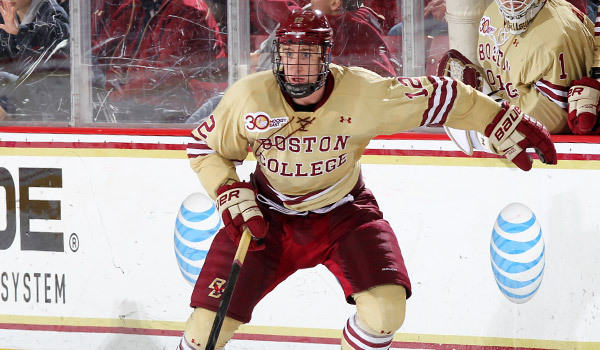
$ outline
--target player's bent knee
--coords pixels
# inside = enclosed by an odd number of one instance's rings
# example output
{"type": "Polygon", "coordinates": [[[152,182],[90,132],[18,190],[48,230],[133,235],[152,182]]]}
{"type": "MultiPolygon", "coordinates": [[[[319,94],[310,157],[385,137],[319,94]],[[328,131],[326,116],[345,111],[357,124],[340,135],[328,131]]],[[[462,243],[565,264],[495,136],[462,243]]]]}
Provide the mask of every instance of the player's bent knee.
{"type": "Polygon", "coordinates": [[[402,325],[405,319],[406,301],[406,291],[404,287],[400,285],[380,285],[354,295],[357,308],[357,325],[373,335],[386,334],[391,334],[397,331],[402,325]]]}
{"type": "MultiPolygon", "coordinates": [[[[190,316],[185,326],[184,337],[188,343],[198,350],[203,350],[205,349],[216,314],[217,313],[203,308],[197,307],[190,316]]],[[[242,323],[229,317],[225,317],[215,348],[216,349],[223,349],[226,343],[230,340],[234,333],[242,323]]]]}

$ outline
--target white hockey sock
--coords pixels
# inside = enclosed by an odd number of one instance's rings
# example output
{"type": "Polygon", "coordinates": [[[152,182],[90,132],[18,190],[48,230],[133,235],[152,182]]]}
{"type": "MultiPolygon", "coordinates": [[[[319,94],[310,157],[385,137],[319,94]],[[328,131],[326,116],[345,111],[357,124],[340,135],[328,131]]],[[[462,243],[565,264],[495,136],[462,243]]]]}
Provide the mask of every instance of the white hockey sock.
{"type": "Polygon", "coordinates": [[[343,335],[345,339],[352,348],[358,350],[388,350],[392,343],[394,334],[382,336],[379,336],[368,333],[361,329],[355,322],[355,314],[349,318],[343,331],[343,335]]]}

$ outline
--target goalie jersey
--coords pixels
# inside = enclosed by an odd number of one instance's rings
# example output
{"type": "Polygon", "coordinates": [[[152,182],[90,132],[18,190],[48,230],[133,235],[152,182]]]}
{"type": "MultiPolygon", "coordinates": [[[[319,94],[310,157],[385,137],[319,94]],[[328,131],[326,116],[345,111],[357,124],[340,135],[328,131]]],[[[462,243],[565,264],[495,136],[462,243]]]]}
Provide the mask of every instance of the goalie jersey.
{"type": "Polygon", "coordinates": [[[482,132],[500,110],[500,105],[490,98],[466,85],[446,77],[384,78],[370,71],[356,67],[349,68],[331,64],[324,97],[313,112],[294,111],[291,100],[282,93],[272,71],[265,71],[249,75],[231,86],[213,113],[191,133],[193,140],[188,143],[188,157],[207,193],[214,199],[218,187],[230,180],[239,181],[234,165],[246,158],[251,148],[258,167],[267,180],[270,187],[288,209],[299,211],[313,210],[335,203],[347,195],[358,181],[360,174],[360,157],[372,138],[378,135],[392,134],[423,126],[438,126],[447,125],[459,129],[472,129],[482,132]]]}
{"type": "Polygon", "coordinates": [[[490,3],[480,21],[477,53],[479,62],[492,91],[499,90],[499,96],[522,109],[525,113],[542,122],[552,134],[568,132],[567,117],[568,109],[567,94],[572,81],[586,75],[592,65],[594,44],[594,24],[582,13],[564,0],[548,0],[523,34],[512,35],[504,27],[504,21],[495,2],[490,3]]]}

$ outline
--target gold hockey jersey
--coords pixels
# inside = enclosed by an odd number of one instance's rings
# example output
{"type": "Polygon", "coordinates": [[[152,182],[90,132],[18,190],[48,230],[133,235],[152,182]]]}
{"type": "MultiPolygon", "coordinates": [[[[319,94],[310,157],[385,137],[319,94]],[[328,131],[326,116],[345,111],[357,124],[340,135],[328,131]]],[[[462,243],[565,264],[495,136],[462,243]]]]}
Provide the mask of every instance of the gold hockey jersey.
{"type": "Polygon", "coordinates": [[[360,159],[370,140],[379,135],[393,134],[422,126],[448,126],[459,129],[470,129],[482,132],[500,110],[500,105],[490,98],[466,85],[446,77],[384,78],[367,70],[356,67],[349,68],[331,64],[331,72],[327,80],[325,97],[313,112],[299,112],[294,110],[282,92],[272,72],[266,71],[249,75],[231,86],[211,116],[191,132],[193,140],[188,145],[188,155],[191,164],[208,194],[215,198],[217,187],[229,180],[239,180],[235,167],[235,161],[244,161],[250,148],[269,184],[287,208],[298,211],[318,209],[338,201],[349,193],[360,177],[360,159]]]}
{"type": "Polygon", "coordinates": [[[564,0],[548,0],[523,34],[511,35],[504,26],[504,21],[495,2],[490,3],[480,21],[477,53],[479,62],[483,69],[487,80],[492,90],[500,90],[499,96],[522,109],[527,114],[543,123],[552,134],[568,132],[567,117],[568,108],[567,95],[572,81],[587,75],[593,61],[594,39],[594,25],[587,17],[564,0]]]}
{"type": "Polygon", "coordinates": [[[595,44],[594,57],[594,61],[592,67],[600,67],[600,8],[599,6],[595,19],[594,38],[595,44]]]}

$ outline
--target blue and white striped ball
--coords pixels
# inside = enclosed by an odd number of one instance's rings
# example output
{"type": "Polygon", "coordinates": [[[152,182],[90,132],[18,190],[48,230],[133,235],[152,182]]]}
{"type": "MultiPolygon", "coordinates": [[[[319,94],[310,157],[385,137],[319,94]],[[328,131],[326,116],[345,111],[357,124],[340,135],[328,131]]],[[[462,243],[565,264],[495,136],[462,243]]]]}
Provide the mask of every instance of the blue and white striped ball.
{"type": "Polygon", "coordinates": [[[519,203],[511,203],[504,208],[498,216],[493,229],[490,246],[491,264],[495,279],[500,290],[506,298],[515,303],[524,303],[531,299],[540,287],[542,281],[545,265],[545,246],[540,225],[534,213],[526,205],[519,203]]]}
{"type": "Polygon", "coordinates": [[[194,285],[203,265],[211,244],[222,223],[221,218],[212,199],[203,193],[193,193],[186,198],[181,205],[177,216],[174,233],[174,247],[176,259],[180,270],[186,281],[194,285]]]}

